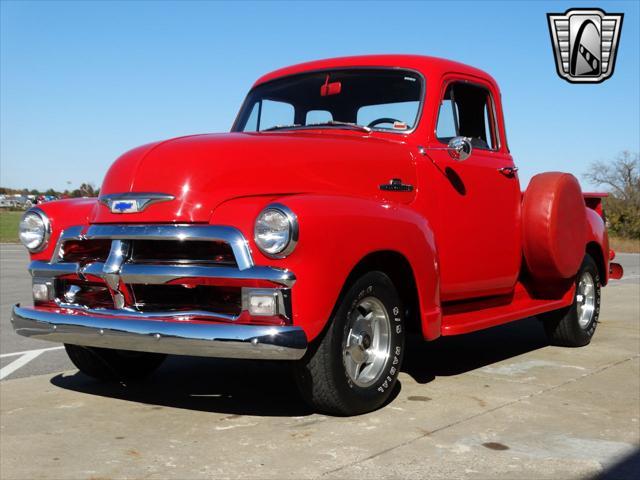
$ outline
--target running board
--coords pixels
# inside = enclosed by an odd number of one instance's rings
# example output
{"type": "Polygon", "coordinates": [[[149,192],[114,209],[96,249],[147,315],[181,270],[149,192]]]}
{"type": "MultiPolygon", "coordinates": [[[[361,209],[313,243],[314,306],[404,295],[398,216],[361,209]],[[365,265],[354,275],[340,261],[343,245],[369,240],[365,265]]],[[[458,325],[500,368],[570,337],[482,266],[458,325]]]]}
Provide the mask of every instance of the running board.
{"type": "Polygon", "coordinates": [[[561,299],[545,299],[533,298],[521,284],[517,284],[513,295],[486,298],[460,302],[451,302],[443,305],[442,327],[441,334],[445,336],[464,334],[492,327],[570,306],[573,302],[575,291],[575,284],[570,288],[561,299]]]}

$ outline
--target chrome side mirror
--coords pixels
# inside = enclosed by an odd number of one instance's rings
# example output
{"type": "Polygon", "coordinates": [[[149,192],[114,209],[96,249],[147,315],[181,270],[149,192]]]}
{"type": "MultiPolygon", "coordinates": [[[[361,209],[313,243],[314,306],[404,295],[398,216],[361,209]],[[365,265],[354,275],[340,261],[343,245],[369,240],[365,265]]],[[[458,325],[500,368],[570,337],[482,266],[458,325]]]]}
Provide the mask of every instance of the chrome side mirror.
{"type": "Polygon", "coordinates": [[[447,149],[449,154],[452,159],[459,161],[463,161],[467,159],[471,155],[472,151],[472,146],[470,138],[466,137],[458,136],[452,138],[448,143],[447,149]]]}
{"type": "Polygon", "coordinates": [[[418,150],[421,155],[426,155],[427,150],[447,150],[451,158],[457,161],[464,161],[472,154],[472,148],[471,139],[468,137],[459,136],[451,138],[446,147],[436,147],[428,146],[430,147],[418,146],[418,150]]]}

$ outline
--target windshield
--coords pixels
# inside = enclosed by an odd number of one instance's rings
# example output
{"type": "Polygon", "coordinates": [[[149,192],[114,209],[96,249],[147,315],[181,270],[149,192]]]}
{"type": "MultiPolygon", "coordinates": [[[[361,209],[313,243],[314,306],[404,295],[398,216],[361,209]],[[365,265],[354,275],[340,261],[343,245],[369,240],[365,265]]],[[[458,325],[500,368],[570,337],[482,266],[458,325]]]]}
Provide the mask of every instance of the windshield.
{"type": "Polygon", "coordinates": [[[422,99],[422,77],[415,72],[393,69],[352,69],[315,72],[287,77],[268,82],[253,89],[249,94],[231,131],[248,132],[291,129],[332,128],[367,130],[371,129],[402,133],[413,129],[417,121],[422,99]]]}

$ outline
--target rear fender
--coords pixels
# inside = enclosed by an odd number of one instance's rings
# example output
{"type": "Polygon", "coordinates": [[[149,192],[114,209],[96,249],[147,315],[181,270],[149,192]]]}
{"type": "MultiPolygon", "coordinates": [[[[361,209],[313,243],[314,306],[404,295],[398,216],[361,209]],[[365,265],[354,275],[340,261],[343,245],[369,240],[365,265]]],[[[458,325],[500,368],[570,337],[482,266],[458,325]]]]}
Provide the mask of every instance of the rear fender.
{"type": "Polygon", "coordinates": [[[608,233],[606,227],[605,222],[596,209],[587,208],[587,239],[586,250],[594,259],[598,265],[600,271],[601,281],[602,285],[607,285],[609,278],[609,262],[610,258],[609,253],[608,233]]]}
{"type": "Polygon", "coordinates": [[[440,336],[439,276],[437,254],[433,233],[428,222],[409,208],[402,205],[352,197],[302,194],[282,197],[255,197],[232,200],[220,205],[214,212],[211,223],[233,225],[242,230],[249,242],[256,264],[290,269],[298,277],[292,292],[294,323],[303,327],[310,340],[319,335],[329,319],[349,275],[362,259],[373,252],[390,251],[403,255],[411,265],[416,283],[423,335],[429,340],[440,336]],[[271,202],[283,203],[296,214],[299,222],[299,239],[296,249],[285,259],[271,259],[261,254],[253,239],[253,227],[255,219],[262,209],[271,202]]]}

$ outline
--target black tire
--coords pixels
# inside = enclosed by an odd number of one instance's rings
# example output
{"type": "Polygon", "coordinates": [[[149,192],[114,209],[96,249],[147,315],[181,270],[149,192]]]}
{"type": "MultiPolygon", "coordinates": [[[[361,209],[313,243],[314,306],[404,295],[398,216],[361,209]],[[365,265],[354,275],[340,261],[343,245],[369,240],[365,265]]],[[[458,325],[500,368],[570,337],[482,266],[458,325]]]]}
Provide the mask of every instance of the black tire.
{"type": "MultiPolygon", "coordinates": [[[[402,363],[405,342],[404,313],[400,298],[393,283],[385,273],[374,271],[364,275],[353,283],[339,301],[328,327],[319,340],[312,345],[303,359],[296,364],[296,381],[303,396],[310,405],[319,412],[343,416],[360,414],[372,411],[384,405],[392,394],[402,363]],[[349,355],[344,352],[348,348],[347,337],[353,330],[349,328],[354,315],[362,314],[362,305],[372,301],[378,308],[383,305],[388,321],[387,357],[379,357],[380,366],[374,370],[380,372],[367,380],[371,383],[363,386],[356,384],[347,370],[346,364],[349,360],[349,355]]],[[[362,343],[362,348],[369,348],[372,343],[372,339],[362,343]]],[[[361,367],[361,374],[366,367],[361,367]]]]}
{"type": "Polygon", "coordinates": [[[601,283],[599,271],[595,262],[591,256],[587,254],[584,259],[576,278],[576,295],[573,303],[570,307],[544,314],[540,318],[543,322],[548,339],[552,345],[571,347],[580,347],[589,344],[595,332],[599,319],[601,296],[601,283]],[[593,309],[588,323],[581,324],[579,313],[579,304],[584,297],[580,295],[579,284],[586,275],[590,276],[594,285],[593,309]]]}
{"type": "Polygon", "coordinates": [[[117,350],[65,344],[66,351],[73,364],[84,374],[99,380],[138,380],[148,376],[159,367],[167,356],[163,354],[117,350]]]}

